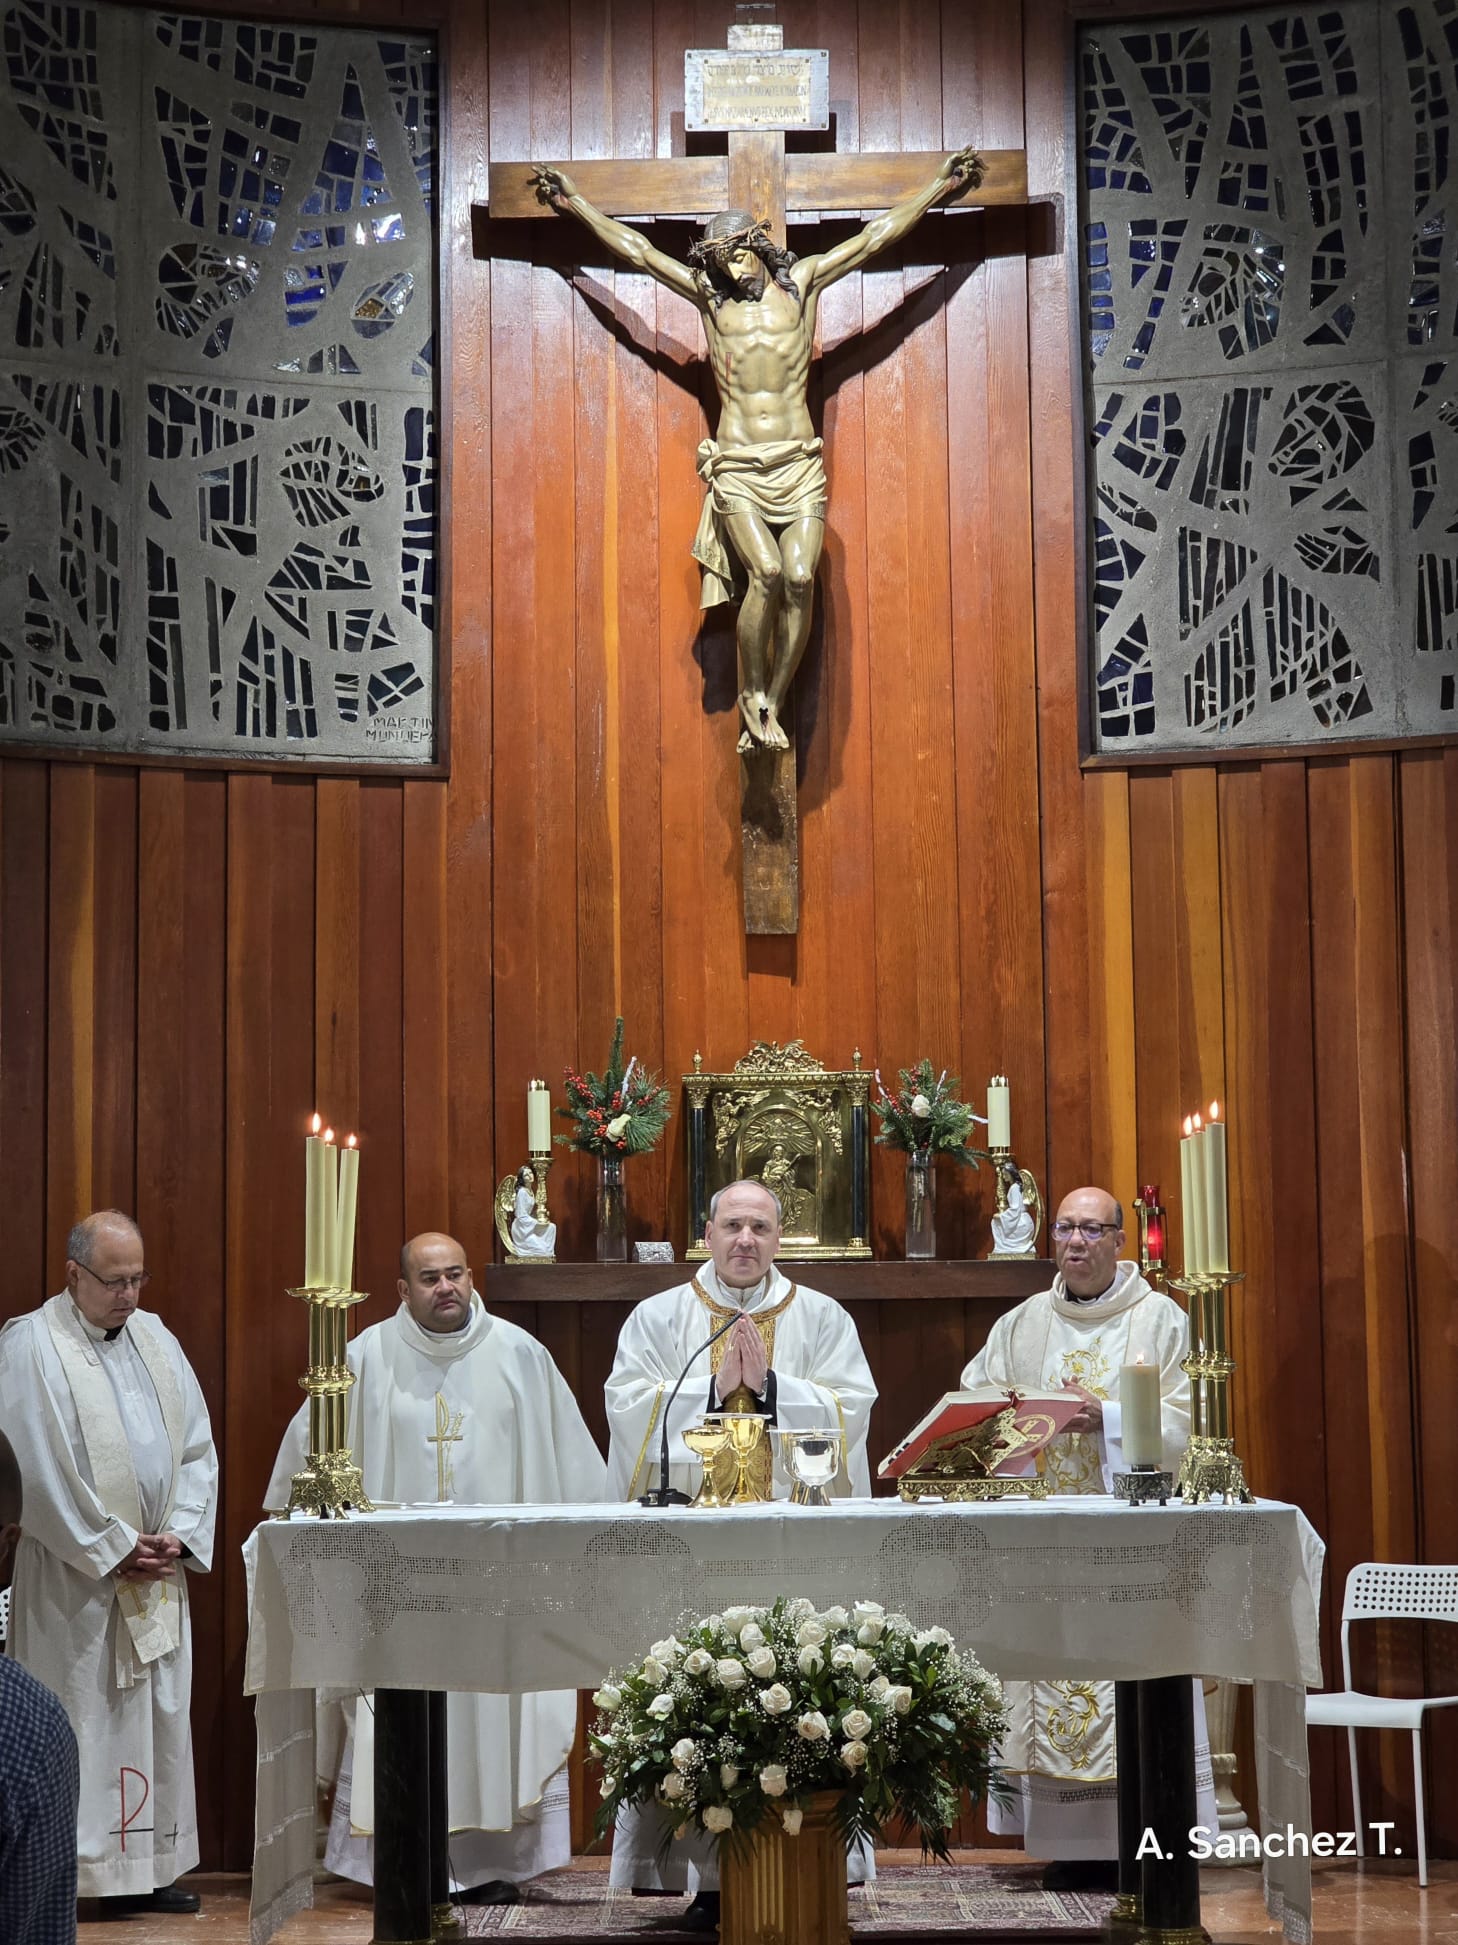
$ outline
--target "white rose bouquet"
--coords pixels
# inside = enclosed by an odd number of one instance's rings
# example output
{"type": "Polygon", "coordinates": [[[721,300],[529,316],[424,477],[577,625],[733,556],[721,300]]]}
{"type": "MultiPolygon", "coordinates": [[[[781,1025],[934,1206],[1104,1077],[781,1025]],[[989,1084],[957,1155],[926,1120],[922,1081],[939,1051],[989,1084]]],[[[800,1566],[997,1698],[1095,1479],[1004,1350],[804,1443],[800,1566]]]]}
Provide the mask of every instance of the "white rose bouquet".
{"type": "Polygon", "coordinates": [[[1000,1684],[941,1627],[916,1631],[907,1618],[866,1601],[818,1612],[808,1599],[781,1599],[768,1608],[736,1607],[698,1622],[685,1621],[634,1668],[611,1676],[598,1691],[589,1744],[602,1772],[599,1835],[622,1807],[655,1802],[676,1831],[693,1828],[733,1840],[773,1814],[793,1836],[811,1796],[830,1789],[841,1792],[838,1819],[845,1842],[881,1840],[889,1823],[915,1830],[925,1852],[942,1857],[965,1790],[974,1800],[1007,1793],[991,1753],[1005,1727],[1000,1684]]]}

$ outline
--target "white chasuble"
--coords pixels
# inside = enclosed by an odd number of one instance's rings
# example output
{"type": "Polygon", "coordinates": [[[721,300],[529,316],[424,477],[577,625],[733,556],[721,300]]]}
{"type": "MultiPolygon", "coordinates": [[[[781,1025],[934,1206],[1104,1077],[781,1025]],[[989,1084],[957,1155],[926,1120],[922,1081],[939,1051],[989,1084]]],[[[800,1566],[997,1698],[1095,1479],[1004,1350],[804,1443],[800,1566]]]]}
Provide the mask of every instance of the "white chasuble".
{"type": "Polygon", "coordinates": [[[179,1342],[155,1316],[139,1310],[113,1339],[84,1319],[67,1291],[0,1330],[0,1420],[14,1447],[24,1483],[23,1535],[15,1565],[10,1652],[61,1698],[82,1750],[78,1843],[78,1896],[143,1895],[197,1866],[198,1850],[189,1710],[192,1668],[187,1577],[210,1566],[218,1468],[205,1403],[179,1342]],[[172,1533],[190,1552],[171,1580],[120,1580],[114,1570],[143,1533],[172,1533]]]}
{"type": "MultiPolygon", "coordinates": [[[[990,1385],[1056,1390],[1075,1383],[1102,1401],[1102,1431],[1061,1434],[1039,1453],[1036,1463],[1055,1493],[1109,1494],[1114,1472],[1125,1470],[1121,1444],[1120,1369],[1140,1357],[1160,1370],[1164,1466],[1177,1474],[1189,1432],[1189,1377],[1180,1369],[1188,1343],[1187,1316],[1177,1303],[1145,1282],[1133,1262],[1119,1262],[1110,1291],[1088,1302],[1069,1297],[1059,1274],[1050,1290],[1031,1297],[995,1321],[987,1343],[962,1373],[963,1388],[990,1385]]],[[[1029,1854],[1064,1858],[1111,1857],[1117,1855],[1114,1689],[1112,1682],[1053,1680],[1005,1682],[1009,1726],[1000,1761],[1021,1786],[1022,1816],[989,1805],[990,1827],[1003,1835],[1023,1831],[1029,1854]]],[[[1213,1790],[1200,1689],[1196,1683],[1197,1780],[1200,1814],[1214,1820],[1213,1790]]]]}
{"type": "MultiPolygon", "coordinates": [[[[454,1333],[430,1333],[417,1324],[403,1303],[393,1317],[362,1332],[347,1348],[356,1382],[349,1395],[348,1439],[368,1496],[378,1503],[503,1505],[601,1502],[606,1468],[573,1396],[545,1348],[524,1330],[487,1312],[474,1291],[467,1323],[454,1333]]],[[[462,1887],[501,1877],[514,1881],[570,1861],[565,1795],[557,1778],[575,1737],[578,1699],[572,1690],[523,1695],[451,1694],[448,1699],[448,1799],[452,1877],[462,1887]]],[[[368,1698],[358,1699],[341,1770],[328,1857],[330,1867],[368,1883],[374,1818],[372,1712],[368,1698]]],[[[287,1507],[292,1474],[302,1468],[307,1452],[308,1408],[304,1405],[285,1434],[265,1503],[271,1510],[287,1507]]]]}
{"type": "MultiPolygon", "coordinates": [[[[671,1484],[693,1494],[703,1475],[681,1435],[708,1411],[712,1377],[725,1341],[696,1357],[671,1408],[666,1401],[685,1366],[715,1330],[741,1309],[759,1329],[776,1379],[776,1429],[834,1429],[843,1432],[846,1462],[831,1491],[839,1495],[870,1495],[866,1437],[876,1390],[850,1314],[834,1300],[790,1281],[775,1268],[749,1291],[722,1284],[711,1263],[704,1263],[691,1282],[650,1297],[635,1307],[623,1326],[605,1393],[610,1431],[609,1498],[628,1501],[658,1484],[664,1415],[667,1409],[671,1484]]],[[[787,1497],[791,1485],[775,1439],[774,1496],[787,1497]]]]}
{"type": "MultiPolygon", "coordinates": [[[[758,1285],[745,1291],[722,1283],[711,1263],[703,1263],[692,1281],[637,1304],[623,1326],[606,1391],[610,1436],[609,1495],[616,1500],[629,1500],[659,1484],[663,1427],[667,1414],[671,1484],[692,1495],[703,1477],[700,1463],[683,1442],[682,1434],[710,1410],[710,1389],[723,1342],[693,1357],[714,1331],[741,1309],[757,1325],[775,1376],[776,1429],[836,1429],[844,1434],[845,1462],[831,1490],[837,1496],[870,1496],[866,1440],[875,1387],[849,1312],[825,1295],[793,1284],[774,1267],[758,1285]],[[670,1409],[666,1400],[691,1357],[692,1365],[670,1409]]],[[[651,1806],[617,1817],[610,1876],[612,1886],[697,1891],[718,1888],[717,1857],[708,1838],[692,1835],[667,1844],[665,1819],[651,1806]]],[[[875,1876],[870,1850],[858,1847],[847,1858],[852,1883],[875,1876]]],[[[792,1486],[774,1438],[774,1497],[787,1497],[792,1486]]]]}

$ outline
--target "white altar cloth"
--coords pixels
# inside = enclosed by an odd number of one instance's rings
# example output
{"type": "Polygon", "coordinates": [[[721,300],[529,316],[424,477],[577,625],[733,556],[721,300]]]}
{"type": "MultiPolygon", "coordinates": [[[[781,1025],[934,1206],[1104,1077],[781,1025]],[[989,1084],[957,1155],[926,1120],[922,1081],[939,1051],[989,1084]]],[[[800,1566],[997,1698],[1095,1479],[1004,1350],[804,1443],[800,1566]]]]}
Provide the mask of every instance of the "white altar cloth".
{"type": "MultiPolygon", "coordinates": [[[[333,1521],[265,1521],[244,1544],[250,1616],[244,1688],[258,1696],[258,1798],[253,1899],[253,1945],[262,1945],[313,1896],[313,1689],[327,1687],[509,1691],[596,1686],[610,1668],[634,1660],[680,1619],[794,1594],[823,1605],[872,1598],[926,1626],[942,1624],[1001,1677],[1140,1678],[1189,1673],[1254,1682],[1258,1784],[1264,1832],[1311,1829],[1303,1688],[1321,1684],[1318,1621],[1322,1544],[1298,1508],[1267,1500],[1250,1507],[1130,1507],[1109,1498],[1084,1497],[975,1506],[850,1499],[816,1510],[777,1503],[711,1512],[593,1507],[411,1507],[333,1521]]],[[[1267,1908],[1299,1945],[1310,1938],[1310,1870],[1306,1857],[1266,1858],[1267,1908]]]]}

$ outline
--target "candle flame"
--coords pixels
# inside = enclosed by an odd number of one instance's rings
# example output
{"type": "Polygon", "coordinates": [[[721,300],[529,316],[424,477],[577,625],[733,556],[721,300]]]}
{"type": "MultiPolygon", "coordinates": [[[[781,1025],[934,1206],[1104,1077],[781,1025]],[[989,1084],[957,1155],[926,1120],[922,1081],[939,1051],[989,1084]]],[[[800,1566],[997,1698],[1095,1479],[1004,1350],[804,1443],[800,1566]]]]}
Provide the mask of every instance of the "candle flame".
{"type": "Polygon", "coordinates": [[[312,1136],[318,1137],[320,1133],[322,1124],[320,1115],[316,1112],[312,1116],[310,1131],[312,1136]]]}
{"type": "Polygon", "coordinates": [[[1145,1356],[1142,1350],[1137,1352],[1134,1361],[1137,1366],[1141,1366],[1145,1364],[1145,1356]]]}
{"type": "Polygon", "coordinates": [[[357,1146],[357,1137],[352,1131],[347,1138],[345,1145],[348,1149],[355,1149],[357,1146]]]}
{"type": "Polygon", "coordinates": [[[1187,1115],[1184,1119],[1183,1125],[1184,1135],[1186,1138],[1190,1137],[1193,1131],[1193,1127],[1192,1118],[1187,1115]]]}
{"type": "Polygon", "coordinates": [[[335,1135],[332,1126],[324,1130],[322,1138],[325,1143],[330,1144],[334,1143],[335,1139],[335,1135]]]}
{"type": "Polygon", "coordinates": [[[1193,1116],[1193,1128],[1195,1133],[1203,1132],[1203,1122],[1200,1114],[1197,1110],[1193,1116]]]}
{"type": "Polygon", "coordinates": [[[1219,1119],[1219,1106],[1218,1101],[1211,1100],[1209,1111],[1209,1120],[1213,1123],[1219,1119]]]}

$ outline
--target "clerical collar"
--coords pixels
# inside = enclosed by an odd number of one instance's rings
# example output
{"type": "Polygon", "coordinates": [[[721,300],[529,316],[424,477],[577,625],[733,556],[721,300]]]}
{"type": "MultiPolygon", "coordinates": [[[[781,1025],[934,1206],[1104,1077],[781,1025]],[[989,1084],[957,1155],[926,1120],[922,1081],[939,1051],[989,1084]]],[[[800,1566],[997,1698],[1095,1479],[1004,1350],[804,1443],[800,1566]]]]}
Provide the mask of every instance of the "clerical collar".
{"type": "Polygon", "coordinates": [[[771,1296],[777,1274],[773,1265],[759,1282],[747,1288],[729,1285],[720,1278],[712,1260],[698,1273],[710,1295],[726,1306],[748,1312],[771,1296]]]}
{"type": "Polygon", "coordinates": [[[1117,1263],[1113,1280],[1107,1289],[1094,1298],[1079,1298],[1067,1292],[1061,1272],[1055,1278],[1050,1294],[1054,1310],[1067,1317],[1103,1321],[1126,1310],[1150,1292],[1144,1283],[1137,1263],[1128,1260],[1117,1263]]]}
{"type": "Polygon", "coordinates": [[[485,1310],[479,1294],[473,1288],[467,1321],[459,1329],[449,1332],[430,1332],[419,1325],[402,1299],[395,1320],[400,1336],[412,1348],[442,1363],[452,1362],[476,1348],[492,1327],[493,1319],[485,1310]]]}
{"type": "Polygon", "coordinates": [[[73,1313],[80,1327],[89,1340],[94,1343],[113,1342],[126,1328],[125,1324],[110,1328],[101,1327],[92,1323],[85,1315],[72,1297],[73,1313]]]}

